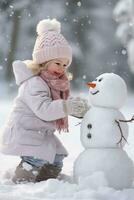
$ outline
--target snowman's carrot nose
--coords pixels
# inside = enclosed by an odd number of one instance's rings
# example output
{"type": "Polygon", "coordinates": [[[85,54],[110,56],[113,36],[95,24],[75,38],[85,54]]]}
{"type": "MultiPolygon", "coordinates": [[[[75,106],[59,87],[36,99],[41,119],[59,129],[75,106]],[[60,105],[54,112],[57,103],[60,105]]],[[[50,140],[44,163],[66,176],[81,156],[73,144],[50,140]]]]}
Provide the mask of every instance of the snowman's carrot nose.
{"type": "Polygon", "coordinates": [[[87,86],[93,88],[97,87],[96,86],[96,83],[91,82],[87,82],[87,86]]]}

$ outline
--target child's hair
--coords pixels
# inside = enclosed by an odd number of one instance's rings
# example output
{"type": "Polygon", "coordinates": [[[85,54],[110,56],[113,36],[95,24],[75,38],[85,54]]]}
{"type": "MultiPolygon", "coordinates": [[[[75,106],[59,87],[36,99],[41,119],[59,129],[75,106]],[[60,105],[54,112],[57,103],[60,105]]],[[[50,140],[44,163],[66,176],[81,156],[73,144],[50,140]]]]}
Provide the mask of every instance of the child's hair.
{"type": "MultiPolygon", "coordinates": [[[[44,62],[42,66],[42,64],[37,64],[33,62],[35,61],[30,60],[26,60],[24,61],[23,61],[26,65],[28,69],[30,69],[34,75],[39,75],[42,69],[47,69],[48,64],[51,60],[45,63],[44,62]]],[[[73,79],[73,75],[70,71],[69,73],[67,69],[66,72],[66,74],[68,78],[68,80],[72,81],[71,80],[73,79]]]]}
{"type": "Polygon", "coordinates": [[[26,64],[27,68],[29,68],[31,70],[34,75],[36,75],[40,74],[41,70],[47,68],[47,66],[50,61],[49,61],[45,63],[44,62],[42,66],[42,64],[37,64],[33,62],[35,61],[31,60],[24,60],[26,61],[22,61],[26,64]]]}

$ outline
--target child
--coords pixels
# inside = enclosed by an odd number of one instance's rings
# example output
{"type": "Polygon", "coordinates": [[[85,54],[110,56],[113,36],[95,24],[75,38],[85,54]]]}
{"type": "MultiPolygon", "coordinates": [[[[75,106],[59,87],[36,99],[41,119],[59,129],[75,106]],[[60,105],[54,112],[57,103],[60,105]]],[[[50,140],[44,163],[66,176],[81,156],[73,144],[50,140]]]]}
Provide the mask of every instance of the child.
{"type": "Polygon", "coordinates": [[[84,99],[76,98],[68,98],[70,90],[69,87],[69,81],[66,74],[66,70],[71,63],[72,59],[72,52],[71,48],[66,40],[60,32],[60,23],[54,19],[53,20],[47,19],[39,22],[37,29],[38,36],[33,51],[33,61],[15,61],[13,64],[13,69],[15,76],[17,85],[19,85],[18,95],[15,100],[11,113],[3,131],[3,138],[2,153],[21,156],[21,163],[17,166],[13,179],[12,177],[13,182],[18,183],[25,181],[32,182],[36,182],[49,179],[50,178],[56,178],[62,169],[63,159],[68,154],[66,150],[59,140],[54,134],[55,130],[68,132],[68,114],[78,117],[82,117],[89,107],[84,99]]]}

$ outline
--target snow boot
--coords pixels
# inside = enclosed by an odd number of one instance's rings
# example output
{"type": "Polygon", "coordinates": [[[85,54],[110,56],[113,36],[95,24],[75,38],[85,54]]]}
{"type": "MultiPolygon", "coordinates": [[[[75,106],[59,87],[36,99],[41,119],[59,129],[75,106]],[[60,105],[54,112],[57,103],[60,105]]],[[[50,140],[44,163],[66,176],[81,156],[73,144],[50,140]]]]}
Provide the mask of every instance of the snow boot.
{"type": "Polygon", "coordinates": [[[36,182],[47,180],[51,178],[55,178],[53,179],[57,178],[62,169],[62,168],[52,164],[45,164],[39,171],[38,175],[36,177],[36,182]]]}
{"type": "Polygon", "coordinates": [[[15,171],[15,173],[12,179],[13,182],[17,184],[20,183],[32,182],[36,182],[36,177],[40,170],[40,167],[35,167],[25,162],[21,161],[19,165],[17,167],[15,171]]]}
{"type": "Polygon", "coordinates": [[[55,165],[49,164],[45,164],[44,166],[40,167],[36,167],[29,164],[23,161],[21,161],[19,165],[17,167],[15,171],[15,174],[13,178],[12,179],[13,182],[17,184],[20,183],[33,182],[35,182],[33,183],[38,182],[50,179],[51,178],[57,178],[62,169],[60,169],[62,168],[55,165]]]}

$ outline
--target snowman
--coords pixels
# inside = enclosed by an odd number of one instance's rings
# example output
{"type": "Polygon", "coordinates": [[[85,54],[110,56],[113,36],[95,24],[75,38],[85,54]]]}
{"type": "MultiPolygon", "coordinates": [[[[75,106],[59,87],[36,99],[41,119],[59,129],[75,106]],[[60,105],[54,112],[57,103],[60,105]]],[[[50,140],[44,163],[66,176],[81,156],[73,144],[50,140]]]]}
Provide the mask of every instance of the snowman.
{"type": "Polygon", "coordinates": [[[123,79],[119,76],[113,73],[104,73],[96,78],[94,82],[88,82],[89,90],[89,95],[92,106],[85,115],[82,121],[81,126],[81,142],[85,149],[77,158],[74,164],[74,178],[77,183],[80,177],[86,177],[98,171],[102,171],[105,175],[110,187],[117,189],[127,188],[131,187],[134,176],[134,166],[132,160],[128,157],[127,153],[122,149],[127,142],[128,132],[128,126],[126,122],[132,121],[134,119],[129,120],[125,120],[124,116],[119,110],[125,102],[127,95],[127,88],[125,83],[123,79]]]}

